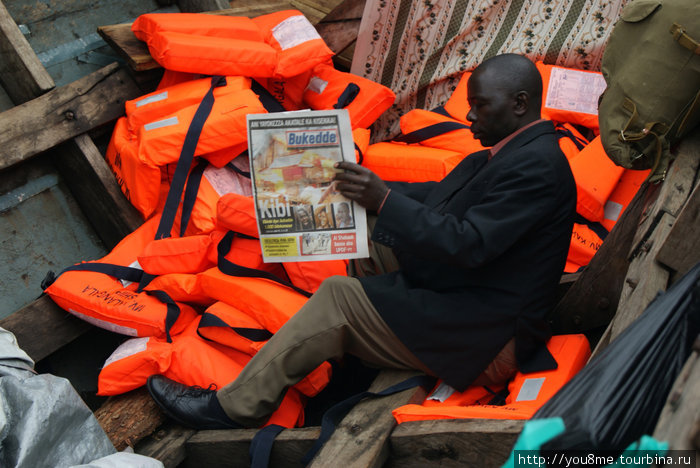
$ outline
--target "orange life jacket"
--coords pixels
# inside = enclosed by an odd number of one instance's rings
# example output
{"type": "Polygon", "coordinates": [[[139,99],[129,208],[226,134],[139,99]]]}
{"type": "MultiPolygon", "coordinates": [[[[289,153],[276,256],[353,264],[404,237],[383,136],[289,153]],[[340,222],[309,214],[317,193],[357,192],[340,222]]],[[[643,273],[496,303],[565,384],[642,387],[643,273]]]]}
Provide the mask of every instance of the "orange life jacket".
{"type": "Polygon", "coordinates": [[[490,398],[482,387],[474,386],[461,393],[443,392],[444,388],[437,387],[442,391],[434,391],[422,405],[405,405],[394,410],[393,414],[398,423],[409,421],[440,419],[480,418],[487,419],[528,419],[586,364],[590,356],[590,347],[585,335],[554,335],[546,345],[557,361],[558,368],[554,370],[524,374],[519,372],[508,385],[508,395],[503,406],[484,404],[490,398]],[[440,397],[440,401],[434,401],[430,399],[438,397],[441,392],[450,397],[440,397]]]}
{"type": "MultiPolygon", "coordinates": [[[[115,350],[105,364],[98,378],[98,394],[103,396],[121,394],[144,385],[148,377],[155,374],[162,374],[186,385],[196,385],[207,389],[212,383],[218,388],[222,388],[234,380],[251,357],[240,351],[202,339],[196,333],[199,320],[196,320],[182,333],[173,337],[173,343],[168,343],[153,337],[128,340],[115,350]]],[[[277,424],[287,427],[303,424],[303,405],[299,392],[295,389],[289,389],[279,408],[271,417],[267,424],[277,424]]]]}
{"type": "MultiPolygon", "coordinates": [[[[435,136],[431,136],[420,140],[417,143],[423,146],[448,150],[460,153],[466,155],[485,149],[474,137],[468,125],[455,119],[436,112],[420,109],[414,109],[401,116],[400,121],[400,129],[403,136],[409,135],[432,126],[449,122],[454,123],[456,128],[445,133],[437,132],[435,136]],[[464,125],[461,128],[456,125],[464,125]]],[[[466,98],[462,107],[467,107],[466,98]]]]}
{"type": "Polygon", "coordinates": [[[468,104],[468,90],[467,85],[472,72],[464,72],[461,76],[457,86],[443,106],[441,106],[446,113],[453,118],[464,123],[467,123],[467,114],[470,108],[468,104]]]}
{"type": "Polygon", "coordinates": [[[265,77],[278,76],[287,77],[296,75],[331,57],[333,53],[306,18],[298,10],[286,10],[254,18],[181,13],[169,14],[142,14],[131,26],[136,37],[146,42],[154,59],[165,68],[182,72],[224,75],[235,75],[265,77]]]}
{"type": "Polygon", "coordinates": [[[156,165],[142,161],[138,157],[138,143],[135,136],[128,131],[127,117],[120,117],[116,123],[105,156],[107,163],[115,176],[116,180],[125,196],[140,213],[146,219],[151,216],[158,206],[161,192],[161,169],[156,165]]]}
{"type": "Polygon", "coordinates": [[[395,93],[385,86],[357,75],[335,69],[331,63],[320,63],[314,67],[303,93],[303,102],[313,110],[326,110],[342,108],[348,110],[352,128],[367,128],[385,111],[394,103],[395,93]]]}
{"type": "Polygon", "coordinates": [[[174,301],[164,293],[154,290],[137,292],[138,283],[141,278],[142,270],[131,266],[137,263],[137,255],[154,236],[159,218],[153,217],[132,233],[127,236],[108,254],[98,261],[81,263],[67,268],[44,290],[60,307],[84,320],[102,328],[129,336],[152,336],[169,338],[184,329],[198,314],[188,305],[174,301]]]}
{"type": "Polygon", "coordinates": [[[443,149],[426,147],[421,145],[392,142],[379,142],[370,145],[365,153],[362,165],[373,171],[383,180],[392,181],[420,182],[433,181],[439,181],[457,165],[465,156],[460,152],[443,149]]]}
{"type": "Polygon", "coordinates": [[[536,65],[542,76],[543,86],[542,113],[544,117],[554,121],[582,125],[592,130],[598,135],[599,131],[597,105],[599,96],[605,88],[605,82],[600,72],[579,70],[553,65],[547,65],[537,60],[536,65]]]}
{"type": "Polygon", "coordinates": [[[599,135],[578,154],[569,160],[571,168],[577,187],[577,212],[590,221],[599,222],[603,220],[605,204],[618,183],[625,169],[616,165],[608,158],[604,150],[599,135]]]}
{"type": "MultiPolygon", "coordinates": [[[[197,331],[199,335],[205,339],[236,349],[252,356],[256,354],[273,334],[265,329],[254,319],[235,307],[219,301],[210,306],[202,315],[197,331]]],[[[306,396],[316,396],[329,382],[332,368],[328,362],[324,362],[318,367],[293,387],[306,396]]]]}

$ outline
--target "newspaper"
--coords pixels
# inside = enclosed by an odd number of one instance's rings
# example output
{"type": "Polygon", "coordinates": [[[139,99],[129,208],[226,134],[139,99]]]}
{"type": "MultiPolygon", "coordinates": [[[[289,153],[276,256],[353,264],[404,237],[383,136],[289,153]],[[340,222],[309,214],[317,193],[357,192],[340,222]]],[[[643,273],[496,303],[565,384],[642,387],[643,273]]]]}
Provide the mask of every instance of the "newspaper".
{"type": "Polygon", "coordinates": [[[355,161],[354,148],[349,116],[346,110],[300,111],[247,115],[250,166],[259,235],[264,262],[288,262],[359,258],[368,256],[366,214],[363,207],[346,198],[334,189],[333,178],[337,170],[333,165],[340,160],[355,161]]]}

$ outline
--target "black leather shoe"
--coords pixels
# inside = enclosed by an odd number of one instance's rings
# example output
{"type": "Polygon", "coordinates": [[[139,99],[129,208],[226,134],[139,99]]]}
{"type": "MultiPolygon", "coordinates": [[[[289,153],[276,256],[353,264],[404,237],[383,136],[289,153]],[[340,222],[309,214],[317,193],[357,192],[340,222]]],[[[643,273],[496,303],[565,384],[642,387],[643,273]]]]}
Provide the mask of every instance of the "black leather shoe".
{"type": "Polygon", "coordinates": [[[219,429],[237,429],[243,427],[229,418],[222,409],[216,397],[216,390],[211,388],[207,389],[196,386],[188,386],[177,382],[162,375],[153,375],[147,379],[147,389],[155,401],[168,416],[180,424],[189,427],[200,430],[219,429]]]}

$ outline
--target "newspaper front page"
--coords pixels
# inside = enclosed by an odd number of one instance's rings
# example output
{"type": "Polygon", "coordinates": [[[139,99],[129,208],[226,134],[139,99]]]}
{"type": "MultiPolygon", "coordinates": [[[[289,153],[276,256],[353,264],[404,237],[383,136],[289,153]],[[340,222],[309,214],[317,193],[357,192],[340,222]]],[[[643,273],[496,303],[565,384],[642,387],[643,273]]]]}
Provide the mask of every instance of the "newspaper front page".
{"type": "Polygon", "coordinates": [[[355,162],[354,147],[348,113],[344,110],[300,111],[247,115],[250,163],[259,235],[265,262],[288,262],[359,258],[368,256],[366,214],[363,207],[344,197],[334,189],[333,178],[337,170],[333,165],[340,160],[355,162]]]}

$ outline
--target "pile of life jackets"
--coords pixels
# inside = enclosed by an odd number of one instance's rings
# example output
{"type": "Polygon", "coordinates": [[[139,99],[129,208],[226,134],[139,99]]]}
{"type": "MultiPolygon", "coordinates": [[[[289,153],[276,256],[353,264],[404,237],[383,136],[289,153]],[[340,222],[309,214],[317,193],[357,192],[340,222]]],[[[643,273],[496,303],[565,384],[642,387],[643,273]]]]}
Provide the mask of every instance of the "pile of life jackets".
{"type": "Polygon", "coordinates": [[[584,334],[552,335],[546,346],[557,362],[558,368],[551,370],[524,374],[519,372],[509,382],[506,386],[492,388],[484,386],[473,385],[463,392],[458,392],[441,381],[421,404],[404,405],[393,410],[393,414],[398,423],[421,420],[448,419],[529,419],[580,370],[585,366],[591,355],[590,345],[584,334]]]}
{"type": "MultiPolygon", "coordinates": [[[[121,241],[109,254],[98,260],[72,265],[57,275],[49,274],[41,287],[60,307],[92,324],[130,337],[110,355],[98,377],[98,395],[116,395],[143,386],[150,375],[162,374],[189,385],[222,387],[233,381],[248,361],[330,275],[346,275],[346,261],[263,263],[251,186],[246,123],[246,115],[297,109],[348,109],[359,158],[370,142],[368,126],[394,102],[395,94],[386,87],[332,68],[332,53],[307,19],[294,9],[253,18],[180,13],[141,15],[131,27],[138,38],[146,42],[153,57],[166,69],[156,91],[125,103],[125,115],[117,121],[105,157],[125,195],[144,217],[144,224],[121,241]]],[[[325,362],[291,389],[268,423],[291,427],[303,424],[304,399],[321,391],[330,379],[331,364],[325,362]]]]}
{"type": "MultiPolygon", "coordinates": [[[[600,247],[603,241],[648,175],[648,171],[628,170],[616,165],[607,157],[600,141],[597,111],[598,96],[606,84],[600,73],[572,69],[536,62],[543,79],[543,117],[553,121],[562,151],[569,161],[577,186],[577,217],[573,231],[565,272],[575,272],[587,264],[600,247]]],[[[465,157],[484,148],[473,136],[466,118],[469,111],[467,96],[467,83],[470,73],[465,72],[445,105],[432,110],[413,109],[400,117],[401,134],[390,141],[371,144],[364,153],[363,164],[385,180],[413,182],[439,181],[465,157]]]]}

